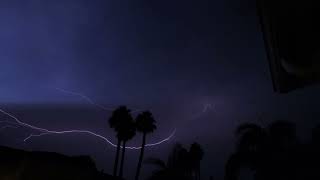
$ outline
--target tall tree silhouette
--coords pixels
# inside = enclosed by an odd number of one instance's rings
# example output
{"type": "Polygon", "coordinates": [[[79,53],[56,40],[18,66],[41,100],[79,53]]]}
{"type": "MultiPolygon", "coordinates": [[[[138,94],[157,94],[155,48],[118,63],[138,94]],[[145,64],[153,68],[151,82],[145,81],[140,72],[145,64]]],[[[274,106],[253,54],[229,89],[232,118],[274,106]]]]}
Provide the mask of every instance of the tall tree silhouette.
{"type": "Polygon", "coordinates": [[[121,162],[120,166],[119,177],[122,178],[123,176],[123,170],[125,157],[126,143],[135,136],[136,132],[135,122],[134,122],[132,117],[130,113],[130,110],[128,110],[128,115],[126,119],[122,120],[119,128],[118,135],[119,139],[122,141],[122,149],[121,162]]]}
{"type": "Polygon", "coordinates": [[[189,153],[190,162],[191,170],[193,171],[193,175],[195,180],[200,180],[200,163],[203,157],[204,153],[203,149],[201,148],[200,144],[196,143],[193,143],[190,148],[189,153]]]}
{"type": "Polygon", "coordinates": [[[119,156],[120,154],[121,142],[123,138],[123,132],[122,134],[124,122],[131,121],[132,121],[132,116],[131,118],[130,110],[125,106],[121,106],[119,107],[113,111],[112,115],[109,119],[109,126],[115,130],[117,139],[117,147],[116,154],[113,171],[113,176],[117,176],[118,168],[119,156]]]}
{"type": "Polygon", "coordinates": [[[151,112],[147,111],[145,111],[137,116],[136,121],[136,127],[138,132],[142,133],[142,144],[139,159],[136,173],[135,180],[138,180],[139,178],[140,173],[143,159],[145,147],[146,142],[146,138],[147,134],[152,133],[155,129],[156,131],[156,124],[155,126],[156,121],[155,121],[151,112]]]}

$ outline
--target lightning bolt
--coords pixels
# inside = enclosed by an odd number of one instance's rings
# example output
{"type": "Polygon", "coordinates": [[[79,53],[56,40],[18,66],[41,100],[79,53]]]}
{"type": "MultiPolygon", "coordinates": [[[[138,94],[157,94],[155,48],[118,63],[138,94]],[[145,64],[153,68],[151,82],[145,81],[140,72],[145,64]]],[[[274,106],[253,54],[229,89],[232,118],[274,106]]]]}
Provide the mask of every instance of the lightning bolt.
{"type": "MultiPolygon", "coordinates": [[[[112,107],[107,107],[97,103],[92,100],[92,99],[85,95],[81,93],[68,90],[67,90],[60,88],[54,88],[60,92],[74,96],[77,96],[86,101],[90,104],[95,106],[101,109],[108,111],[112,111],[116,108],[112,107]]],[[[131,112],[133,113],[142,112],[143,110],[136,109],[131,112]]]]}
{"type": "Polygon", "coordinates": [[[191,118],[184,123],[186,124],[188,124],[186,123],[191,122],[199,118],[205,113],[206,113],[214,107],[214,105],[207,103],[208,104],[204,104],[203,107],[202,111],[192,116],[192,118],[191,118]]]}
{"type": "Polygon", "coordinates": [[[213,108],[213,105],[208,103],[206,104],[205,104],[202,112],[204,113],[213,108]]]}
{"type": "Polygon", "coordinates": [[[101,109],[109,111],[113,111],[114,109],[115,108],[107,107],[103,106],[94,102],[93,100],[81,93],[70,91],[60,88],[54,88],[57,90],[63,93],[75,96],[77,96],[86,101],[90,104],[91,104],[101,109]]]}
{"type": "MultiPolygon", "coordinates": [[[[16,126],[21,126],[29,128],[35,130],[39,131],[41,133],[35,134],[31,134],[23,140],[25,142],[29,140],[34,137],[40,137],[45,135],[56,134],[79,133],[90,135],[99,138],[110,145],[114,147],[117,147],[117,145],[113,143],[107,138],[99,134],[86,130],[75,130],[55,131],[38,127],[21,121],[15,116],[0,108],[0,112],[14,120],[16,122],[8,121],[0,121],[0,123],[7,123],[10,125],[3,126],[0,130],[2,130],[8,128],[17,128],[16,126]]],[[[56,88],[57,91],[75,96],[77,96],[83,99],[89,103],[104,110],[109,111],[113,111],[113,108],[107,107],[101,105],[96,103],[90,98],[81,93],[74,92],[59,88],[56,88]]],[[[145,145],[146,147],[150,147],[159,145],[168,141],[176,134],[177,129],[175,128],[171,134],[167,137],[159,141],[154,143],[150,143],[145,145]]],[[[192,119],[196,118],[203,113],[207,112],[213,106],[210,104],[205,104],[202,112],[193,118],[190,119],[192,119]]],[[[143,148],[140,146],[128,146],[124,148],[128,149],[137,150],[143,148]]],[[[137,109],[132,112],[140,112],[143,110],[139,110],[137,109]]],[[[123,148],[122,145],[121,148],[123,148]]]]}
{"type": "MultiPolygon", "coordinates": [[[[0,112],[6,115],[14,120],[16,122],[10,122],[10,124],[13,124],[22,126],[35,130],[42,132],[38,134],[32,134],[25,138],[24,140],[25,142],[29,140],[33,137],[40,137],[45,135],[56,134],[76,133],[81,133],[90,135],[101,139],[110,145],[114,147],[117,147],[117,145],[113,143],[107,138],[99,134],[86,130],[74,130],[58,131],[54,131],[43,128],[37,127],[36,126],[25,123],[20,120],[15,116],[2,109],[0,109],[0,112]]],[[[175,134],[176,132],[176,128],[168,137],[158,142],[154,143],[147,144],[144,146],[148,147],[155,146],[163,143],[170,140],[175,134]]],[[[125,148],[135,150],[141,149],[141,146],[129,146],[125,148]]],[[[9,127],[9,124],[7,127],[5,126],[1,128],[5,128],[9,127]]],[[[5,122],[9,122],[7,121],[2,121],[5,122]]],[[[122,145],[121,148],[123,148],[122,145]]]]}

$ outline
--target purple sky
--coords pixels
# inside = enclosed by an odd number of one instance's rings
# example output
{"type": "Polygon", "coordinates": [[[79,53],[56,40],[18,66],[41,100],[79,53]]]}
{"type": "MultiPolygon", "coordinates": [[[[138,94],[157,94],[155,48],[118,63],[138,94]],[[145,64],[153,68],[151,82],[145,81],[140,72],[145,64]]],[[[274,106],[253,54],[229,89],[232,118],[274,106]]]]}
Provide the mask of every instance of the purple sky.
{"type": "MultiPolygon", "coordinates": [[[[92,106],[80,98],[59,92],[54,88],[59,88],[84,93],[96,102],[114,107],[121,104],[126,104],[133,108],[151,109],[157,118],[159,130],[149,139],[155,141],[168,135],[176,127],[177,133],[172,142],[149,149],[147,155],[165,158],[168,150],[175,141],[190,143],[196,140],[203,144],[206,152],[204,163],[204,176],[214,175],[221,178],[225,158],[232,149],[233,141],[233,130],[240,122],[254,121],[261,116],[264,123],[274,119],[289,118],[306,128],[315,123],[320,114],[314,107],[319,106],[319,96],[314,96],[319,89],[316,87],[295,91],[287,95],[278,95],[273,92],[265,51],[253,3],[249,1],[241,3],[235,0],[176,0],[148,1],[110,0],[0,0],[0,80],[2,84],[0,88],[0,102],[6,110],[12,112],[25,121],[43,127],[55,129],[88,129],[112,138],[115,134],[108,128],[107,119],[110,114],[92,106]],[[213,108],[195,118],[190,118],[202,112],[204,104],[212,104],[213,108]],[[68,106],[59,106],[55,104],[68,104],[68,106]]],[[[25,129],[2,130],[0,143],[28,149],[55,151],[70,154],[88,154],[94,157],[100,168],[104,168],[107,172],[112,172],[109,164],[113,162],[114,149],[95,138],[82,135],[69,135],[65,138],[55,135],[38,138],[23,145],[21,140],[29,131],[25,129]]],[[[129,162],[135,166],[138,153],[133,151],[128,153],[129,162]]],[[[140,144],[137,137],[131,144],[140,144]]],[[[131,168],[127,165],[128,173],[131,168]]]]}

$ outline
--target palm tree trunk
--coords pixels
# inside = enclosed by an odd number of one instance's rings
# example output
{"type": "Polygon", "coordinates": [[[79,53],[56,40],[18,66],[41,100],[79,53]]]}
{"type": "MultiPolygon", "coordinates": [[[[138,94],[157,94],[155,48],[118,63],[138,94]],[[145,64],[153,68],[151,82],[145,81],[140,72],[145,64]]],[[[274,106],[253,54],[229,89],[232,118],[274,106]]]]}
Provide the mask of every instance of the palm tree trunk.
{"type": "Polygon", "coordinates": [[[123,176],[123,170],[125,155],[125,151],[126,147],[125,149],[126,145],[126,141],[123,141],[122,150],[122,154],[120,168],[119,177],[122,178],[123,176]]]}
{"type": "Polygon", "coordinates": [[[114,177],[117,176],[118,167],[118,163],[119,159],[120,149],[121,142],[118,138],[117,146],[116,155],[114,164],[113,175],[114,177]]]}
{"type": "Polygon", "coordinates": [[[143,133],[143,136],[141,149],[139,159],[136,173],[135,180],[138,180],[139,178],[140,173],[143,159],[145,146],[146,142],[146,133],[143,133]]]}

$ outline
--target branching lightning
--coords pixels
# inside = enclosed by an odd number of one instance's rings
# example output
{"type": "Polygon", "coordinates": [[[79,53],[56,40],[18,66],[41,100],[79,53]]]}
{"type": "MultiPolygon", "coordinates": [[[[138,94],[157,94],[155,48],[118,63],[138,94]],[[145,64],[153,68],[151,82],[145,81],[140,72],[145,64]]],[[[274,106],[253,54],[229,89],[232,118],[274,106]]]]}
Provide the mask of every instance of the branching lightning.
{"type": "MultiPolygon", "coordinates": [[[[81,133],[91,135],[101,139],[108,143],[110,145],[114,147],[117,147],[116,144],[112,143],[109,139],[103,136],[93,132],[86,130],[74,130],[58,131],[54,131],[43,128],[40,128],[23,122],[13,115],[7,112],[2,109],[0,109],[0,112],[8,116],[14,120],[16,122],[10,122],[11,125],[12,124],[23,126],[34,130],[40,131],[40,133],[38,134],[32,134],[25,138],[24,140],[25,142],[29,140],[33,137],[38,137],[46,135],[55,134],[77,133],[81,133]]],[[[148,146],[148,147],[158,145],[165,142],[170,140],[174,135],[176,131],[175,129],[170,135],[170,136],[158,142],[145,145],[148,146]]],[[[134,150],[141,149],[141,146],[129,146],[125,148],[128,149],[132,149],[134,150]]],[[[6,126],[5,126],[1,128],[8,127],[9,127],[9,124],[7,127],[6,126]]],[[[10,121],[2,121],[4,122],[8,122],[10,121]]]]}
{"type": "MultiPolygon", "coordinates": [[[[38,134],[31,134],[23,140],[25,142],[29,140],[34,137],[40,137],[46,135],[57,134],[78,133],[90,135],[100,139],[107,143],[113,147],[117,147],[118,146],[114,143],[113,143],[107,138],[99,134],[86,130],[73,130],[55,131],[43,128],[38,127],[21,121],[17,117],[2,109],[0,109],[0,112],[5,115],[11,118],[15,122],[11,121],[0,121],[0,123],[5,123],[9,124],[0,128],[0,130],[2,130],[8,128],[17,128],[20,126],[32,129],[38,131],[38,134]]],[[[86,96],[80,93],[64,90],[66,89],[56,88],[59,91],[68,94],[80,97],[89,103],[104,110],[109,111],[113,111],[113,108],[103,106],[94,102],[93,100],[86,96]]],[[[168,141],[175,135],[176,131],[176,129],[174,129],[172,133],[167,137],[158,142],[146,144],[145,146],[148,147],[156,146],[168,141]]],[[[199,115],[208,111],[213,106],[210,104],[205,104],[203,110],[199,115]]],[[[127,146],[126,149],[130,149],[135,150],[141,149],[141,146],[127,146]]],[[[136,112],[141,112],[141,110],[134,110],[133,113],[136,112]]],[[[121,148],[123,148],[122,145],[121,148]]]]}
{"type": "MultiPolygon", "coordinates": [[[[60,88],[54,88],[57,90],[63,93],[75,96],[77,96],[86,101],[90,104],[95,106],[101,109],[108,111],[112,111],[116,108],[108,107],[104,106],[95,102],[90,98],[87,96],[83,94],[78,92],[74,92],[69,90],[67,90],[60,88]]],[[[131,112],[134,113],[144,111],[142,110],[136,109],[131,112]]]]}
{"type": "Polygon", "coordinates": [[[90,98],[86,96],[81,93],[70,91],[60,88],[57,88],[55,89],[63,93],[71,95],[80,97],[81,98],[91,104],[95,106],[104,110],[111,111],[115,110],[113,109],[115,108],[106,107],[96,103],[91,99],[90,98]]]}
{"type": "Polygon", "coordinates": [[[213,108],[213,105],[208,103],[209,104],[205,104],[202,112],[204,113],[208,111],[209,109],[213,108]]]}

